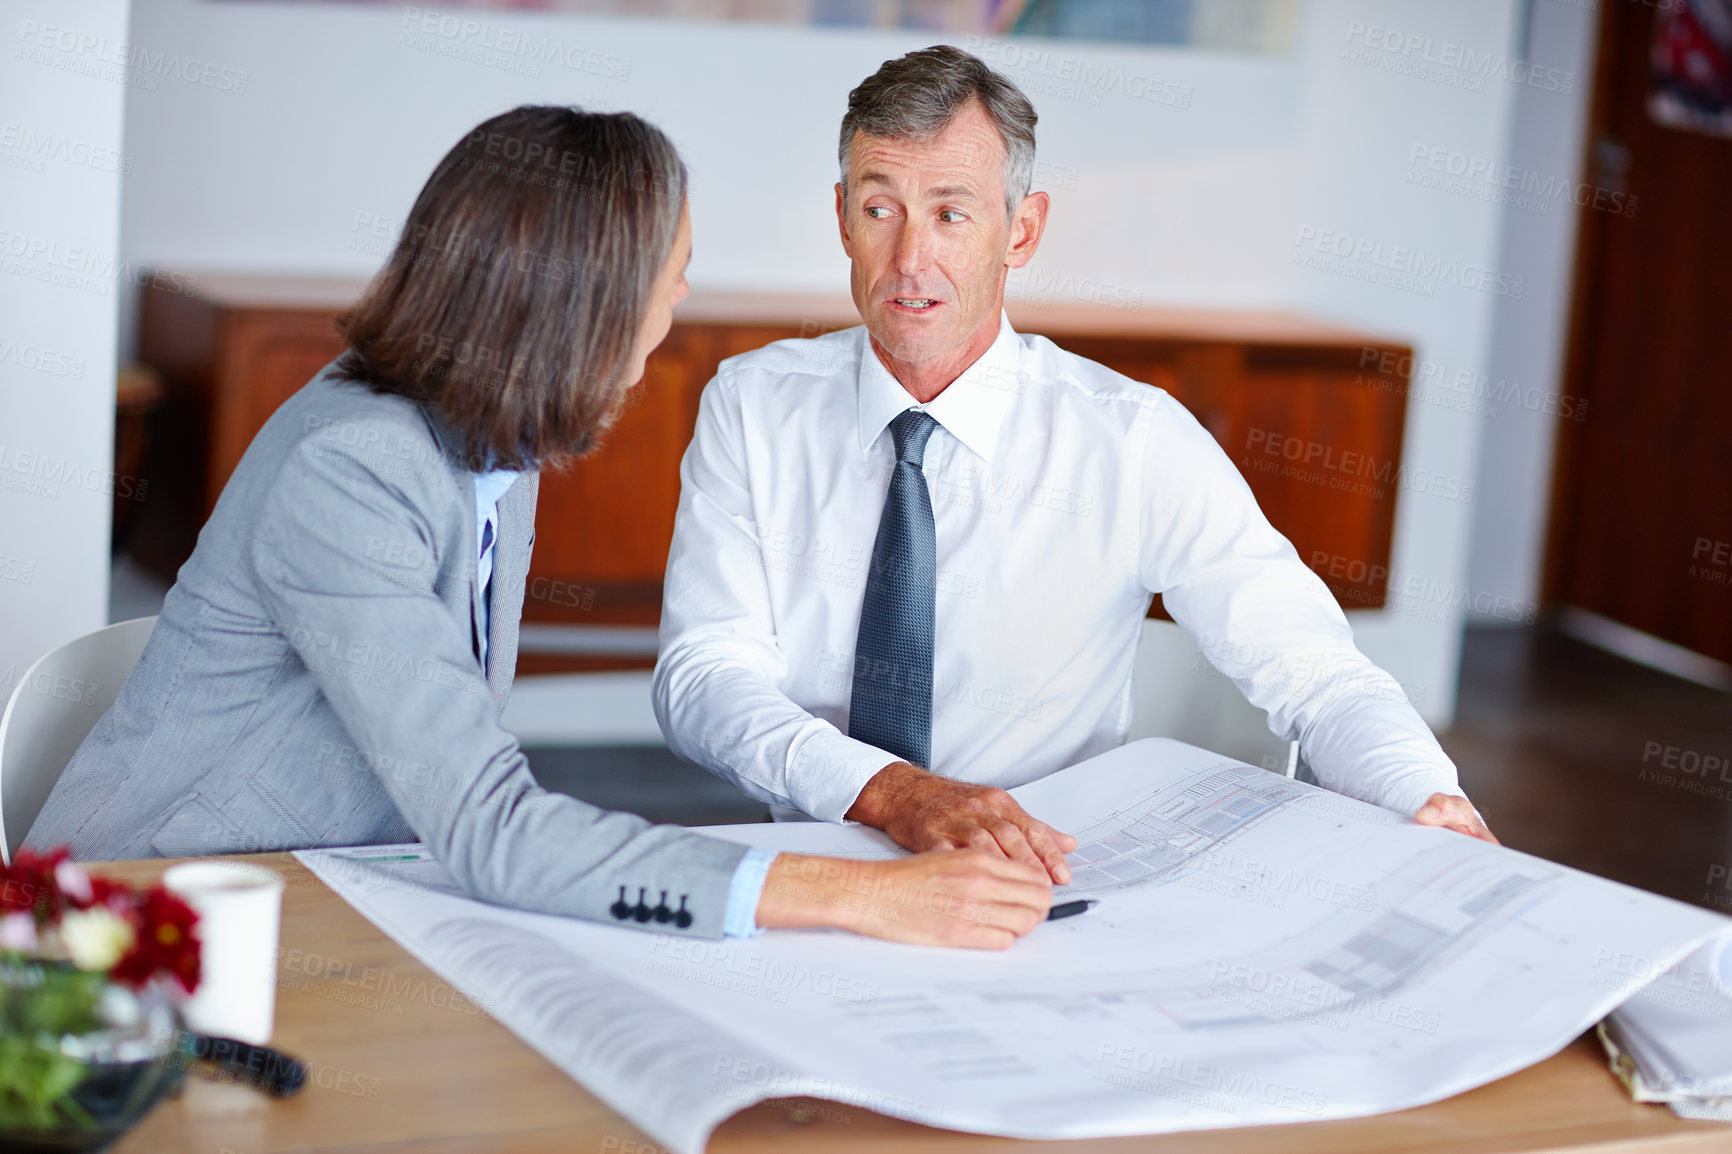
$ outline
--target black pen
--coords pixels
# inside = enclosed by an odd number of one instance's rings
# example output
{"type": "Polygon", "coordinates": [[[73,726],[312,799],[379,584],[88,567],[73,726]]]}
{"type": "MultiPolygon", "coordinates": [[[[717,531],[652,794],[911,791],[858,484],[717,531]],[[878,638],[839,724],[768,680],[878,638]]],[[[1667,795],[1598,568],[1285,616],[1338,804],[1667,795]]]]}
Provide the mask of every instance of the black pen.
{"type": "Polygon", "coordinates": [[[215,1068],[208,1075],[220,1081],[229,1081],[255,1089],[274,1097],[290,1097],[302,1089],[308,1070],[301,1061],[268,1047],[254,1045],[234,1039],[211,1036],[184,1030],[179,1036],[177,1049],[180,1059],[208,1062],[215,1068]]]}
{"type": "Polygon", "coordinates": [[[1051,907],[1047,916],[1048,921],[1057,920],[1081,914],[1098,903],[1098,899],[1080,899],[1058,904],[1051,907]]]}

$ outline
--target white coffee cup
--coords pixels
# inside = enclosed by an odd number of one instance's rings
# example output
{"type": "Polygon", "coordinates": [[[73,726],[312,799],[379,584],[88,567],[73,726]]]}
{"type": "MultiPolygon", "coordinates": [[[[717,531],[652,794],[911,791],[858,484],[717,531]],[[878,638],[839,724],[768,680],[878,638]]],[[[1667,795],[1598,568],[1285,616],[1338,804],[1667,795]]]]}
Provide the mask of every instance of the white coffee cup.
{"type": "Polygon", "coordinates": [[[219,861],[195,861],[172,866],[163,875],[163,885],[200,915],[196,929],[201,941],[201,979],[197,992],[180,1007],[187,1023],[194,1031],[264,1045],[273,1033],[277,951],[284,879],[279,873],[256,865],[219,861]]]}

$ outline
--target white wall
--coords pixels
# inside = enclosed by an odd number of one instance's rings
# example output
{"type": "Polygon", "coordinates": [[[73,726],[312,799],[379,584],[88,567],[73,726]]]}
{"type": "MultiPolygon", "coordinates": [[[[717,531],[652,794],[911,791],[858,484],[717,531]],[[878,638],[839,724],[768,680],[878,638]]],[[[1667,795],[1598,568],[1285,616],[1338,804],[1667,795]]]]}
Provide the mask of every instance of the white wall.
{"type": "Polygon", "coordinates": [[[0,321],[0,695],[8,694],[31,663],[50,648],[106,623],[110,523],[117,302],[124,279],[119,239],[127,0],[0,0],[0,321]]]}
{"type": "MultiPolygon", "coordinates": [[[[422,50],[463,51],[466,42],[428,32],[402,7],[141,0],[137,38],[231,69],[242,92],[174,85],[135,105],[127,130],[136,168],[127,186],[124,233],[129,256],[178,268],[372,273],[391,239],[368,234],[376,222],[400,222],[435,161],[475,122],[519,103],[555,101],[638,111],[671,133],[693,171],[694,284],[846,292],[846,262],[837,243],[831,205],[837,125],[849,90],[884,59],[930,42],[920,35],[459,9],[459,15],[604,56],[580,69],[542,63],[535,78],[422,50]]],[[[1281,237],[1261,226],[1262,207],[1290,170],[1302,74],[1298,62],[1062,44],[1064,55],[1123,66],[1125,87],[1192,104],[1189,110],[1109,91],[1094,103],[1030,91],[1042,115],[1042,172],[1060,205],[1043,263],[1172,299],[1262,304],[1278,286],[1281,237]],[[1088,220],[1098,210],[1135,221],[1115,237],[1088,220]]],[[[1038,66],[1004,69],[1019,80],[1041,82],[1038,66]]]]}
{"type": "MultiPolygon", "coordinates": [[[[927,42],[921,35],[459,10],[460,17],[560,41],[579,67],[543,63],[534,77],[463,57],[473,43],[423,30],[408,9],[140,0],[136,38],[244,73],[244,91],[170,85],[129,109],[128,148],[138,157],[124,207],[125,254],[140,262],[178,268],[371,273],[390,240],[368,236],[367,220],[399,220],[434,161],[474,122],[521,101],[556,101],[635,109],[669,130],[694,170],[695,284],[844,291],[847,275],[831,216],[835,132],[848,90],[886,58],[927,42]]],[[[1517,47],[1514,0],[1310,0],[1295,55],[1283,59],[1034,40],[970,46],[1025,86],[1041,114],[1042,175],[1055,200],[1054,221],[1035,270],[1052,284],[1066,272],[1162,302],[1289,307],[1333,316],[1414,340],[1425,357],[1482,370],[1488,363],[1495,296],[1443,280],[1426,296],[1353,278],[1376,265],[1364,258],[1345,274],[1295,264],[1326,233],[1442,255],[1456,267],[1497,268],[1500,212],[1490,204],[1406,184],[1411,148],[1425,142],[1502,158],[1516,85],[1506,78],[1517,47]],[[1472,90],[1467,69],[1443,65],[1444,82],[1411,74],[1419,51],[1460,53],[1463,46],[1501,70],[1472,90]],[[1109,69],[1107,87],[1085,88],[1075,79],[1078,62],[1109,69]],[[1365,47],[1372,26],[1398,30],[1397,48],[1365,47]]],[[[1427,593],[1402,609],[1358,618],[1363,644],[1413,692],[1434,722],[1451,716],[1463,606],[1427,593]]],[[[1406,490],[1399,507],[1394,569],[1427,589],[1466,582],[1471,524],[1481,504],[1406,490]]],[[[1415,399],[1409,405],[1407,464],[1457,492],[1476,478],[1484,422],[1415,399]]]]}
{"type": "MultiPolygon", "coordinates": [[[[1514,185],[1504,211],[1502,260],[1506,268],[1525,275],[1530,289],[1521,300],[1499,299],[1489,360],[1482,380],[1484,440],[1477,490],[1484,496],[1473,527],[1469,587],[1491,595],[1490,610],[1475,613],[1481,623],[1515,624],[1527,615],[1496,612],[1496,596],[1531,606],[1539,601],[1555,444],[1560,423],[1593,418],[1590,410],[1562,397],[1562,379],[1578,212],[1577,195],[1592,205],[1596,189],[1582,170],[1598,16],[1593,8],[1542,0],[1533,3],[1529,34],[1533,59],[1583,77],[1572,99],[1528,88],[1518,92],[1506,165],[1497,178],[1514,185]]],[[[1593,211],[1643,211],[1641,205],[1610,196],[1607,188],[1593,211]]]]}

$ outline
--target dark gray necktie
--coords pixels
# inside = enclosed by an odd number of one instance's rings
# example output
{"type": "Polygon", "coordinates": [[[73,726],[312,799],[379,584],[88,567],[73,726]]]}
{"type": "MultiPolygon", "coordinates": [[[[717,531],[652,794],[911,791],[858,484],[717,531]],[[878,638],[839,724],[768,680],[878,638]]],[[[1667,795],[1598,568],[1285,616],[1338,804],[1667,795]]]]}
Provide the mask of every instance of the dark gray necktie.
{"type": "Polygon", "coordinates": [[[897,455],[870,562],[857,641],[848,734],[921,767],[930,767],[935,613],[936,538],[931,501],[922,469],[924,449],[937,423],[927,414],[909,409],[890,424],[897,455]]]}

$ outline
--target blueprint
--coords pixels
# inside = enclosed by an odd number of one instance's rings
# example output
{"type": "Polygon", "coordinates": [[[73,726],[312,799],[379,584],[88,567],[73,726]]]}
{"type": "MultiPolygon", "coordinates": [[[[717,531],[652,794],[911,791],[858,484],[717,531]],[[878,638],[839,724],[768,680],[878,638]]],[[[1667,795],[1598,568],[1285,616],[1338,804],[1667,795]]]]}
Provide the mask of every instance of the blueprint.
{"type": "MultiPolygon", "coordinates": [[[[940,1127],[1027,1138],[1092,1137],[1352,1117],[1436,1101],[1546,1058],[1681,961],[1732,936],[1728,918],[1448,832],[1173,741],[1139,741],[1012,791],[1029,812],[1078,837],[1071,883],[1054,900],[1085,894],[1100,901],[1088,914],[1046,924],[1004,952],[943,950],[872,941],[830,931],[773,931],[748,940],[698,941],[492,907],[462,897],[440,865],[413,846],[302,852],[301,860],[383,930],[666,1148],[698,1152],[721,1119],[756,1101],[802,1094],[827,1098],[940,1127]]],[[[875,829],[786,822],[705,829],[706,834],[790,852],[885,858],[902,852],[875,829]]],[[[1715,1021],[1698,1030],[1692,1045],[1732,1049],[1732,1030],[1715,1021]]]]}

